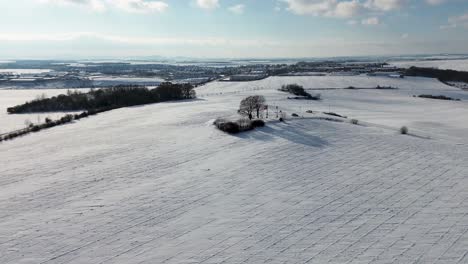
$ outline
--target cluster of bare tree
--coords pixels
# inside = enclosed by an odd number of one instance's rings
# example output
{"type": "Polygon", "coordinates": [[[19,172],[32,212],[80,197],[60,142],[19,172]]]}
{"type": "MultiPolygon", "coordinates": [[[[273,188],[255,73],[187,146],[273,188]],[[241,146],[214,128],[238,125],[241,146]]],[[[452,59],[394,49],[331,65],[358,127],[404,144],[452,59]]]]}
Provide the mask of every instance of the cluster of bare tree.
{"type": "Polygon", "coordinates": [[[251,130],[256,128],[265,126],[265,122],[261,119],[252,120],[254,114],[256,114],[256,118],[260,118],[260,111],[267,109],[266,101],[264,97],[259,95],[255,95],[244,98],[240,103],[240,106],[238,112],[241,115],[248,117],[249,118],[244,117],[235,121],[225,119],[221,118],[215,120],[214,125],[222,131],[232,134],[251,130]]]}
{"type": "Polygon", "coordinates": [[[250,117],[248,119],[252,119],[254,113],[256,113],[256,117],[259,118],[260,116],[260,111],[266,108],[266,101],[264,97],[260,95],[253,95],[255,96],[250,96],[245,98],[240,102],[240,106],[238,112],[239,114],[250,117]]]}

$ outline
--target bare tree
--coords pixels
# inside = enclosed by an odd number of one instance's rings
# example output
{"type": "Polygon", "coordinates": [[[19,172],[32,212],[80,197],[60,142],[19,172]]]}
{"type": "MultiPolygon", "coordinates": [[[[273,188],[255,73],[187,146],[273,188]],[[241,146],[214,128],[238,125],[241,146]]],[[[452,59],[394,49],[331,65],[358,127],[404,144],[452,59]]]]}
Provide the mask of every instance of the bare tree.
{"type": "Polygon", "coordinates": [[[238,109],[239,114],[251,117],[255,110],[258,119],[260,116],[260,110],[263,110],[265,106],[266,101],[264,97],[259,95],[253,95],[255,96],[250,96],[243,99],[240,104],[239,111],[238,109]]]}

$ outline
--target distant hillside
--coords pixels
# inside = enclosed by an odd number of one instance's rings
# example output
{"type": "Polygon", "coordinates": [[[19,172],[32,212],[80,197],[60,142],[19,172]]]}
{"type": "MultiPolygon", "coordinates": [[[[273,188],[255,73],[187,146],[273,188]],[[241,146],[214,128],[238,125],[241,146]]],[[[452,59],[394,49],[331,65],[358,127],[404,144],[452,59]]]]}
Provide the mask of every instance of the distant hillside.
{"type": "Polygon", "coordinates": [[[436,78],[443,82],[453,81],[460,82],[467,82],[468,84],[468,72],[451,70],[444,70],[433,68],[428,68],[414,67],[415,66],[411,67],[405,71],[405,75],[410,76],[428,77],[432,78],[436,78]]]}

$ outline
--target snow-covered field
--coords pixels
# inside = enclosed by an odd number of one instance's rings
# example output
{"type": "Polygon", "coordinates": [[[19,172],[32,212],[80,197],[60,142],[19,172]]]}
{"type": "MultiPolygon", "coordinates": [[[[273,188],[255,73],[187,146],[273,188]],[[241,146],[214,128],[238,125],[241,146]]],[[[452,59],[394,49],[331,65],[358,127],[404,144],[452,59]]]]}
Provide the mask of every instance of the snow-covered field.
{"type": "Polygon", "coordinates": [[[468,59],[460,59],[456,60],[432,60],[420,61],[414,60],[416,61],[402,61],[392,62],[389,64],[399,67],[408,68],[412,66],[421,67],[433,68],[444,69],[448,69],[462,71],[468,71],[468,59]]]}
{"type": "Polygon", "coordinates": [[[414,98],[412,94],[433,93],[467,99],[467,93],[429,79],[411,78],[343,77],[295,77],[269,78],[261,81],[236,83],[227,82],[211,83],[197,89],[200,100],[165,103],[119,109],[0,144],[0,263],[389,263],[468,263],[468,152],[466,136],[467,101],[453,102],[414,98]],[[296,112],[307,117],[306,110],[329,110],[368,122],[363,126],[305,118],[289,120],[285,123],[271,121],[266,127],[252,132],[231,136],[214,129],[211,123],[217,117],[230,116],[236,111],[240,99],[250,94],[263,94],[272,107],[276,105],[288,113],[296,112]],[[301,83],[308,88],[372,87],[378,85],[394,85],[400,90],[320,90],[323,102],[287,100],[287,94],[276,91],[283,83],[301,83]],[[406,124],[416,136],[399,135],[395,130],[406,124]]]}
{"type": "Polygon", "coordinates": [[[5,73],[22,74],[38,74],[51,72],[53,70],[47,69],[0,69],[0,73],[5,73]]]}
{"type": "Polygon", "coordinates": [[[263,80],[248,83],[242,82],[225,82],[211,83],[197,90],[199,97],[217,97],[236,96],[237,102],[241,100],[245,92],[258,92],[266,95],[270,105],[278,105],[284,110],[290,113],[301,113],[307,110],[333,112],[353,118],[379,125],[388,126],[396,130],[403,126],[407,126],[412,130],[429,137],[452,139],[458,142],[468,142],[467,134],[468,126],[466,119],[468,115],[468,92],[444,84],[435,79],[411,77],[401,79],[397,78],[360,76],[310,76],[306,77],[274,77],[263,80]],[[302,85],[312,93],[321,93],[323,100],[319,102],[290,100],[286,99],[288,94],[277,91],[283,84],[296,83],[302,85]],[[412,97],[421,94],[443,95],[464,100],[459,102],[417,98],[412,97]],[[398,90],[360,90],[338,89],[332,88],[343,88],[351,86],[363,88],[374,88],[378,85],[394,87],[398,90]]]}
{"type": "Polygon", "coordinates": [[[162,82],[164,82],[164,79],[157,77],[148,78],[132,77],[124,77],[104,76],[94,76],[90,79],[93,80],[93,84],[97,86],[109,86],[127,84],[149,85],[157,85],[162,82]]]}

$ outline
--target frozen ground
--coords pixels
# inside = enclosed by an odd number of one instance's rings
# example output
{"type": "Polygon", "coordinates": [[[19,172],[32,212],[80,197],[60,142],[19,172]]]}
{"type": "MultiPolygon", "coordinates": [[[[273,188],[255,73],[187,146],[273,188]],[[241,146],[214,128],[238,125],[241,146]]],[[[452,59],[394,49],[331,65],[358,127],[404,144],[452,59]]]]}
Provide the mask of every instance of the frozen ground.
{"type": "Polygon", "coordinates": [[[217,96],[222,98],[226,96],[235,96],[239,102],[242,98],[242,93],[249,92],[253,93],[258,92],[264,94],[271,105],[279,105],[284,111],[300,113],[308,110],[333,112],[353,118],[398,130],[402,126],[408,126],[411,130],[416,131],[421,135],[441,139],[448,139],[458,142],[468,142],[467,134],[468,126],[466,119],[468,115],[468,92],[444,84],[435,79],[407,77],[403,79],[383,77],[353,76],[309,76],[307,77],[274,77],[263,80],[248,83],[240,82],[223,82],[211,83],[198,90],[198,95],[203,98],[217,96]],[[303,85],[311,94],[320,93],[324,100],[319,102],[290,100],[286,99],[288,94],[276,91],[282,84],[297,83],[303,85]],[[412,96],[421,94],[444,95],[464,100],[459,102],[417,98],[412,96]],[[383,86],[390,86],[398,88],[397,90],[377,90],[373,89],[363,90],[335,89],[351,86],[362,88],[374,88],[378,85],[383,86]]]}
{"type": "Polygon", "coordinates": [[[416,61],[404,61],[392,62],[389,64],[394,65],[400,67],[408,68],[412,66],[433,68],[446,69],[448,69],[462,71],[468,71],[468,59],[460,59],[456,60],[438,60],[416,61]]]}
{"type": "Polygon", "coordinates": [[[53,70],[47,69],[0,69],[0,73],[5,73],[22,74],[38,74],[51,72],[53,70]]]}
{"type": "MultiPolygon", "coordinates": [[[[462,138],[443,125],[431,134],[432,139],[397,134],[392,125],[400,119],[430,118],[463,130],[454,115],[467,113],[465,102],[442,102],[409,97],[417,89],[463,97],[464,93],[429,79],[398,80],[401,89],[393,91],[359,90],[338,90],[322,91],[323,103],[286,100],[287,94],[274,91],[280,83],[297,82],[314,89],[324,85],[337,88],[346,83],[334,79],[289,77],[268,79],[253,83],[214,83],[198,88],[201,100],[158,104],[114,110],[97,116],[0,144],[0,263],[347,263],[468,263],[468,149],[462,138]],[[266,128],[231,137],[214,129],[211,123],[217,117],[230,115],[237,109],[240,98],[253,93],[265,95],[269,101],[288,112],[325,109],[330,99],[332,111],[359,117],[370,122],[367,127],[305,118],[290,120],[286,123],[270,122],[266,128]],[[375,122],[385,117],[381,124],[375,122]]],[[[375,79],[350,79],[346,84],[374,85],[375,79]]],[[[379,83],[387,81],[396,84],[394,79],[380,79],[379,83]]]]}

